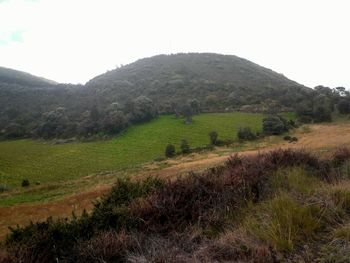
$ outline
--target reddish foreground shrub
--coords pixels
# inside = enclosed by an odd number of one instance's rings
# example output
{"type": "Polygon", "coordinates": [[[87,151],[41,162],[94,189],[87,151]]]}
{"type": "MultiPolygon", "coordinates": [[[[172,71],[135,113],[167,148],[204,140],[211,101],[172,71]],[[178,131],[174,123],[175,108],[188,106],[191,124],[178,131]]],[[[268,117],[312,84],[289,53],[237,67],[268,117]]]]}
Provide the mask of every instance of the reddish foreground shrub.
{"type": "Polygon", "coordinates": [[[219,239],[213,240],[214,241],[204,245],[194,252],[194,256],[201,262],[245,262],[264,263],[268,263],[279,262],[276,258],[276,251],[270,247],[261,243],[257,240],[238,229],[238,230],[231,232],[226,233],[222,235],[219,239]]]}
{"type": "Polygon", "coordinates": [[[332,159],[332,164],[335,166],[339,166],[343,165],[347,161],[350,159],[350,149],[346,147],[341,147],[337,149],[333,152],[332,159]]]}
{"type": "Polygon", "coordinates": [[[9,263],[13,262],[10,258],[10,257],[6,251],[1,249],[0,247],[0,263],[9,263]]]}
{"type": "MultiPolygon", "coordinates": [[[[125,261],[125,257],[127,253],[134,249],[137,243],[134,237],[122,231],[120,233],[110,230],[111,231],[104,232],[86,242],[81,242],[76,246],[77,253],[74,253],[76,256],[75,262],[89,263],[100,262],[120,262],[125,261]]],[[[72,261],[72,258],[69,259],[72,261]]]]}
{"type": "Polygon", "coordinates": [[[271,173],[281,168],[297,166],[302,166],[308,169],[312,169],[319,176],[325,180],[330,181],[332,180],[330,163],[320,159],[304,150],[279,149],[273,151],[252,156],[241,156],[235,155],[229,158],[225,167],[217,170],[212,169],[200,175],[192,174],[184,178],[179,179],[167,183],[162,189],[143,199],[131,204],[131,213],[139,220],[141,229],[160,232],[167,231],[178,230],[191,224],[212,225],[220,226],[222,223],[222,213],[228,210],[235,211],[239,209],[247,199],[259,200],[261,193],[267,189],[268,178],[271,173]]]}

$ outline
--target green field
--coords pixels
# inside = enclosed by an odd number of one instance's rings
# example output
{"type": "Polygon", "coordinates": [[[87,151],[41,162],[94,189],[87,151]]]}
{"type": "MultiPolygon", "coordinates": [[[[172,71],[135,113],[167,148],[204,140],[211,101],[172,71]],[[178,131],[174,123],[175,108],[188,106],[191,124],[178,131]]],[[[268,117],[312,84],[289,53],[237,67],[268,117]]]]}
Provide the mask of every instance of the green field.
{"type": "Polygon", "coordinates": [[[238,127],[249,126],[254,130],[260,130],[263,115],[259,114],[239,113],[218,113],[216,114],[202,114],[194,117],[191,125],[185,125],[182,119],[177,119],[172,116],[162,116],[151,122],[132,127],[120,136],[110,140],[85,143],[75,143],[55,145],[51,142],[28,140],[5,141],[0,143],[0,183],[13,187],[20,186],[22,179],[26,178],[33,182],[45,183],[71,180],[94,173],[105,171],[114,171],[133,167],[152,160],[159,156],[163,156],[165,147],[169,143],[174,143],[177,147],[182,139],[187,139],[192,147],[201,146],[208,144],[208,133],[213,130],[218,131],[220,139],[235,139],[238,127]]]}

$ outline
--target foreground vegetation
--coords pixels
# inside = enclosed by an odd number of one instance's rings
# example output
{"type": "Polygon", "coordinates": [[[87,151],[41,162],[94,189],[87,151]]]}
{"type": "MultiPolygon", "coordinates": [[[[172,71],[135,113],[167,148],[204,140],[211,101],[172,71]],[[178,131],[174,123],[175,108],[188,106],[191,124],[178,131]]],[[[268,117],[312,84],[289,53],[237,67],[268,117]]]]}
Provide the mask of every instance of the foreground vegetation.
{"type": "Polygon", "coordinates": [[[22,228],[13,229],[4,246],[4,251],[0,253],[3,262],[58,262],[114,262],[119,261],[138,262],[142,261],[161,262],[209,262],[220,261],[265,262],[346,262],[350,254],[349,231],[348,223],[350,218],[350,193],[347,187],[350,183],[350,149],[343,148],[337,150],[328,158],[323,159],[302,150],[278,150],[254,156],[232,156],[224,166],[214,168],[199,174],[193,174],[170,181],[165,181],[150,178],[144,181],[119,180],[110,193],[97,203],[91,213],[84,212],[81,216],[68,219],[56,220],[49,219],[45,222],[32,224],[22,228]]]}

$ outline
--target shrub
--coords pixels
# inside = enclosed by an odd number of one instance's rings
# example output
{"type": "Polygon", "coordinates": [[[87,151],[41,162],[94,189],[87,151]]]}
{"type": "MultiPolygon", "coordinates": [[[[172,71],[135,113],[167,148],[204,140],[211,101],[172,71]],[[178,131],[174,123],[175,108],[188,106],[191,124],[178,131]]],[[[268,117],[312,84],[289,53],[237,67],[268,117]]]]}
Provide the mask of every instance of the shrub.
{"type": "Polygon", "coordinates": [[[196,251],[195,256],[201,262],[232,262],[234,259],[234,262],[254,262],[265,263],[276,262],[275,257],[275,252],[273,248],[263,244],[261,241],[258,241],[241,229],[231,231],[224,234],[221,237],[196,251]]]}
{"type": "Polygon", "coordinates": [[[292,137],[288,135],[287,135],[283,137],[284,140],[289,141],[290,141],[292,137]]]}
{"type": "Polygon", "coordinates": [[[337,108],[340,114],[349,114],[350,112],[350,104],[349,100],[345,99],[343,99],[337,104],[337,108]]]}
{"type": "Polygon", "coordinates": [[[242,127],[244,128],[239,128],[238,133],[237,131],[237,135],[238,139],[243,140],[252,140],[256,139],[256,135],[252,132],[250,127],[242,127]]]}
{"type": "Polygon", "coordinates": [[[165,156],[169,158],[174,157],[176,152],[175,150],[175,146],[171,144],[169,144],[166,146],[165,155],[165,156]]]}
{"type": "Polygon", "coordinates": [[[9,190],[8,186],[3,184],[0,184],[0,193],[2,193],[9,190]]]}
{"type": "Polygon", "coordinates": [[[103,232],[97,236],[88,241],[84,242],[80,242],[77,246],[76,251],[77,257],[73,262],[79,262],[83,263],[90,262],[126,262],[125,258],[129,251],[135,247],[137,243],[131,235],[127,234],[123,231],[119,233],[112,230],[106,231],[108,232],[103,232]]]}
{"type": "Polygon", "coordinates": [[[130,218],[128,211],[125,207],[131,203],[134,199],[146,196],[155,190],[161,188],[164,184],[162,180],[155,178],[150,177],[143,181],[138,181],[134,182],[127,179],[119,179],[108,195],[104,196],[101,201],[95,203],[93,211],[91,217],[94,222],[95,226],[99,229],[107,229],[111,228],[116,229],[122,226],[130,227],[134,225],[134,220],[130,218]]]}
{"type": "Polygon", "coordinates": [[[263,119],[263,132],[268,135],[279,135],[289,130],[289,128],[288,121],[283,118],[279,116],[275,115],[276,116],[271,116],[263,119]]]}
{"type": "Polygon", "coordinates": [[[23,179],[21,185],[23,187],[28,187],[30,184],[29,180],[27,179],[23,179]]]}
{"type": "Polygon", "coordinates": [[[331,181],[330,168],[327,163],[304,151],[298,150],[283,150],[281,149],[253,156],[240,156],[236,155],[231,157],[224,168],[216,170],[212,169],[201,175],[192,174],[184,178],[172,181],[166,184],[158,191],[142,200],[132,203],[131,211],[134,217],[139,218],[141,229],[154,232],[178,230],[185,227],[189,224],[198,224],[202,226],[222,226],[223,217],[219,211],[224,211],[228,209],[231,211],[237,210],[241,207],[247,199],[259,200],[266,189],[269,174],[283,167],[292,167],[303,166],[307,169],[312,169],[317,172],[317,175],[323,179],[331,181]]]}
{"type": "MultiPolygon", "coordinates": [[[[149,178],[142,182],[132,182],[127,179],[119,179],[109,194],[103,197],[101,201],[96,202],[91,216],[85,212],[79,218],[73,214],[71,220],[65,219],[54,220],[50,218],[43,222],[32,223],[24,227],[11,228],[11,234],[7,237],[5,245],[9,248],[9,252],[19,258],[19,262],[54,262],[66,259],[72,259],[67,262],[77,262],[72,256],[77,256],[74,250],[78,242],[84,242],[91,239],[91,244],[97,244],[98,240],[110,240],[112,245],[118,243],[121,239],[125,241],[121,236],[116,237],[115,241],[111,234],[106,236],[99,236],[95,239],[92,239],[95,234],[113,229],[118,230],[131,228],[135,226],[136,219],[130,218],[127,205],[136,198],[139,198],[149,194],[154,190],[162,186],[162,181],[155,178],[149,178]]],[[[109,253],[114,253],[119,256],[118,252],[107,251],[109,253]]],[[[101,251],[96,251],[96,253],[104,253],[101,251]]],[[[100,249],[104,248],[101,245],[100,249]]]]}
{"type": "Polygon", "coordinates": [[[209,133],[210,143],[212,145],[216,145],[217,143],[218,137],[218,133],[216,131],[212,131],[209,133]]]}
{"type": "Polygon", "coordinates": [[[180,149],[181,147],[181,151],[183,154],[187,154],[190,153],[191,150],[190,149],[189,142],[188,144],[187,140],[183,139],[181,142],[180,149]]]}
{"type": "Polygon", "coordinates": [[[350,149],[345,147],[338,147],[334,152],[332,156],[332,160],[333,166],[338,167],[339,167],[346,163],[350,158],[350,149]]]}
{"type": "Polygon", "coordinates": [[[332,120],[331,112],[325,108],[323,107],[319,107],[314,110],[313,115],[314,121],[319,123],[320,122],[331,122],[332,120]]]}

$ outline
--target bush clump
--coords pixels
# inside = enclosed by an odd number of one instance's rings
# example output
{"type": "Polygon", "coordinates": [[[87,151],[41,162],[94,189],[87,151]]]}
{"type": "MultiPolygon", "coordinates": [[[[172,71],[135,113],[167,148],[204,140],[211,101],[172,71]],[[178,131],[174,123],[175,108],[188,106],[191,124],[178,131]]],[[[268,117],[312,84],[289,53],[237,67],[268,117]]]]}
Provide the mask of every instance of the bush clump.
{"type": "Polygon", "coordinates": [[[287,120],[282,117],[277,115],[273,115],[263,119],[263,132],[267,135],[279,135],[283,133],[288,131],[291,127],[291,125],[287,120]]]}
{"type": "Polygon", "coordinates": [[[257,137],[252,131],[250,127],[242,127],[241,129],[240,127],[237,133],[237,135],[238,139],[243,141],[246,140],[255,140],[257,137]]]}
{"type": "Polygon", "coordinates": [[[212,145],[216,145],[217,143],[218,137],[218,133],[215,131],[211,131],[209,134],[210,144],[212,145]]]}
{"type": "Polygon", "coordinates": [[[168,158],[174,157],[176,153],[175,146],[172,144],[168,144],[166,147],[165,152],[165,156],[168,158]]]}
{"type": "Polygon", "coordinates": [[[187,154],[191,152],[191,150],[189,144],[187,140],[183,139],[181,142],[180,146],[181,150],[182,155],[183,154],[187,154]]]}
{"type": "Polygon", "coordinates": [[[21,185],[23,187],[28,187],[30,184],[29,180],[27,179],[23,179],[21,185]]]}

